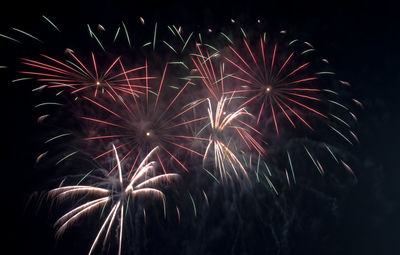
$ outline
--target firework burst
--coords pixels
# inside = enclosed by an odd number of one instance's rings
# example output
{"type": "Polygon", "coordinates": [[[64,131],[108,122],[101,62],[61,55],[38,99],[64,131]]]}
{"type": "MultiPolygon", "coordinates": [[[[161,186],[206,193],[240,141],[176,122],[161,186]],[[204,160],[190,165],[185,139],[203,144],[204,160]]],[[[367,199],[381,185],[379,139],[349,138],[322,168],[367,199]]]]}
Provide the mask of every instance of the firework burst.
{"type": "Polygon", "coordinates": [[[208,99],[208,105],[209,123],[203,128],[207,128],[209,134],[208,143],[206,147],[203,159],[203,166],[205,163],[209,154],[213,154],[213,158],[216,171],[218,172],[220,177],[224,182],[229,179],[233,181],[233,178],[240,180],[242,175],[248,182],[249,180],[248,175],[243,165],[230,147],[236,147],[234,151],[238,151],[238,146],[235,141],[231,141],[237,136],[239,136],[250,151],[254,147],[258,153],[265,154],[264,148],[252,137],[247,129],[243,127],[245,122],[241,121],[239,117],[246,116],[252,116],[243,108],[237,109],[236,111],[229,113],[226,112],[226,107],[228,103],[228,97],[222,97],[214,108],[210,99],[208,99]],[[227,164],[230,166],[231,171],[228,171],[227,164]]]}
{"type": "MultiPolygon", "coordinates": [[[[356,119],[344,102],[347,98],[338,92],[342,88],[329,88],[325,86],[335,84],[331,78],[334,73],[330,71],[315,72],[316,61],[310,55],[316,50],[309,42],[302,42],[296,39],[287,43],[278,41],[274,42],[267,38],[266,33],[256,39],[246,34],[244,30],[240,28],[242,41],[238,42],[221,31],[220,34],[224,41],[229,42],[228,46],[216,47],[204,41],[196,44],[196,53],[191,54],[191,59],[199,76],[195,76],[207,90],[210,95],[210,100],[215,101],[217,105],[225,101],[230,107],[239,111],[248,111],[249,115],[254,117],[245,121],[237,119],[234,128],[241,126],[242,130],[246,130],[272,141],[259,143],[248,139],[249,133],[244,135],[238,130],[239,140],[257,152],[258,156],[247,153],[243,155],[255,169],[257,181],[260,182],[260,176],[264,176],[268,185],[277,193],[275,188],[270,179],[273,174],[270,170],[277,168],[277,174],[287,181],[289,186],[296,183],[295,170],[295,162],[299,159],[296,155],[293,159],[294,151],[302,150],[304,154],[302,158],[308,158],[322,176],[326,173],[320,157],[327,155],[339,163],[337,154],[332,151],[339,149],[334,145],[329,143],[327,138],[321,140],[321,135],[330,132],[351,144],[353,143],[349,137],[353,137],[358,143],[358,137],[350,129],[356,119]],[[289,130],[287,127],[297,128],[296,131],[280,136],[280,130],[289,130]],[[272,157],[286,159],[286,163],[277,164],[272,157]],[[272,150],[272,154],[266,155],[264,149],[272,150]],[[261,174],[260,166],[266,167],[261,174]]],[[[223,164],[216,164],[215,168],[222,172],[223,164]]],[[[322,58],[321,65],[325,67],[329,62],[322,58]]],[[[206,158],[211,146],[209,142],[204,158],[206,158]]],[[[348,86],[347,82],[339,81],[338,85],[342,84],[348,86]]],[[[225,159],[226,163],[231,161],[226,157],[220,157],[225,159]]],[[[341,165],[352,174],[344,164],[341,165]]],[[[286,36],[285,30],[281,35],[286,36]]],[[[214,120],[210,116],[210,123],[214,120]]],[[[215,157],[216,162],[221,161],[215,157]]]]}
{"type": "Polygon", "coordinates": [[[220,56],[220,52],[214,47],[207,44],[203,45],[196,43],[197,53],[193,54],[191,58],[196,71],[199,75],[197,78],[210,94],[210,98],[207,98],[208,104],[208,121],[201,131],[207,127],[207,131],[209,136],[203,159],[203,166],[209,154],[213,151],[214,166],[223,182],[233,178],[237,179],[241,179],[240,175],[249,181],[248,175],[243,165],[233,151],[250,152],[254,151],[260,155],[266,155],[264,147],[252,136],[261,134],[258,130],[249,124],[249,120],[243,118],[253,118],[254,116],[246,111],[245,107],[235,107],[234,101],[241,98],[232,95],[228,98],[225,94],[225,84],[230,75],[225,74],[223,63],[219,62],[220,56]],[[240,147],[239,143],[246,146],[242,149],[237,149],[240,147]],[[230,165],[231,173],[227,170],[227,165],[230,165]],[[229,147],[234,147],[234,150],[229,147]]]}
{"type": "Polygon", "coordinates": [[[61,235],[69,226],[86,215],[101,208],[109,208],[109,210],[92,244],[88,254],[93,254],[98,243],[101,237],[104,236],[103,243],[106,243],[113,225],[118,221],[118,254],[121,254],[123,235],[125,213],[129,208],[129,201],[145,196],[162,199],[164,202],[164,192],[154,187],[162,183],[177,179],[179,175],[175,174],[166,174],[154,175],[155,169],[155,162],[148,162],[150,157],[158,150],[158,147],[154,148],[144,159],[138,166],[133,175],[128,178],[123,173],[119,157],[116,149],[113,145],[113,149],[117,163],[118,172],[116,181],[108,182],[99,182],[98,185],[83,185],[63,186],[50,191],[49,195],[58,199],[64,200],[72,197],[84,195],[93,195],[100,198],[94,199],[72,209],[56,221],[55,225],[58,228],[57,235],[61,235]]]}
{"type": "Polygon", "coordinates": [[[125,69],[120,57],[115,58],[110,65],[103,69],[96,59],[94,53],[91,53],[91,68],[75,55],[71,49],[66,53],[72,57],[74,61],[67,60],[66,63],[46,55],[41,55],[49,62],[38,61],[26,58],[22,58],[22,63],[38,71],[21,71],[22,74],[36,76],[39,82],[44,82],[48,88],[66,88],[70,89],[72,94],[87,92],[93,92],[92,97],[97,97],[99,92],[104,93],[116,101],[117,93],[125,92],[126,93],[141,93],[142,86],[134,83],[154,78],[134,75],[147,67],[141,66],[128,70],[125,69]],[[128,81],[127,74],[131,75],[128,81]]]}
{"type": "MultiPolygon", "coordinates": [[[[155,156],[165,173],[167,172],[167,166],[173,163],[188,173],[189,170],[179,158],[184,156],[188,153],[197,155],[201,157],[204,156],[197,151],[186,146],[187,141],[201,140],[190,133],[190,124],[206,119],[207,116],[192,119],[188,117],[192,110],[205,101],[203,100],[190,103],[183,107],[175,107],[175,104],[189,84],[188,80],[171,99],[170,103],[165,103],[165,95],[162,102],[160,99],[164,89],[166,89],[165,80],[168,64],[165,64],[162,75],[157,84],[155,79],[152,85],[146,78],[143,85],[145,88],[143,95],[132,94],[123,96],[119,96],[116,103],[112,100],[103,100],[84,97],[86,101],[106,114],[105,118],[82,116],[80,117],[95,126],[87,129],[91,132],[95,129],[94,134],[84,138],[89,142],[103,142],[112,140],[116,145],[117,150],[121,150],[125,151],[125,156],[122,160],[129,159],[133,159],[131,169],[133,169],[138,159],[149,152],[154,146],[160,146],[160,152],[156,152],[155,156]]],[[[113,151],[109,150],[101,153],[94,158],[96,159],[102,158],[113,151]]]]}
{"type": "Polygon", "coordinates": [[[317,108],[323,99],[322,90],[314,84],[318,77],[309,71],[310,62],[303,62],[299,56],[306,53],[297,53],[293,50],[288,52],[286,45],[282,46],[277,43],[269,45],[264,37],[260,37],[258,43],[252,45],[248,39],[244,38],[242,45],[228,46],[232,56],[225,56],[227,67],[234,73],[230,76],[237,81],[238,85],[227,93],[243,95],[247,98],[241,106],[247,106],[252,109],[257,117],[257,125],[259,125],[261,120],[265,120],[272,116],[275,131],[279,135],[278,115],[283,115],[291,126],[296,127],[295,120],[299,120],[304,125],[313,130],[310,122],[306,120],[306,115],[312,114],[326,119],[328,117],[317,108]]]}

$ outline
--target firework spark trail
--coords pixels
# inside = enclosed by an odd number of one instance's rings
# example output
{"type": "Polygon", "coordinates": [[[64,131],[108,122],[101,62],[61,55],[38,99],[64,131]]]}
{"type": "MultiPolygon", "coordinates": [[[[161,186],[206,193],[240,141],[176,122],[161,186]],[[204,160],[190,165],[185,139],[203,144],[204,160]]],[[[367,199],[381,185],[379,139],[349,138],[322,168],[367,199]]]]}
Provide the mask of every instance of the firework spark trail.
{"type": "Polygon", "coordinates": [[[22,43],[18,40],[6,35],[0,33],[0,37],[4,38],[11,41],[16,42],[20,44],[22,43]]]}
{"type": "MultiPolygon", "coordinates": [[[[127,155],[134,151],[139,154],[126,157],[126,159],[135,158],[140,154],[145,156],[152,147],[159,146],[160,152],[156,153],[157,159],[164,171],[167,171],[166,167],[170,159],[174,162],[182,169],[187,172],[189,171],[180,158],[182,153],[191,153],[201,157],[204,155],[186,145],[190,141],[202,140],[201,139],[189,133],[185,134],[188,126],[203,120],[208,116],[186,120],[183,117],[187,118],[194,108],[202,104],[205,100],[187,105],[179,110],[175,105],[190,82],[190,79],[181,87],[169,103],[165,104],[165,97],[161,103],[160,98],[166,88],[164,86],[168,63],[164,67],[163,72],[158,84],[154,84],[156,80],[149,84],[150,80],[146,79],[142,85],[145,89],[142,96],[138,96],[132,95],[133,100],[128,99],[122,95],[118,97],[117,101],[110,104],[105,100],[96,100],[89,98],[83,97],[93,105],[105,111],[107,116],[98,117],[80,116],[95,127],[90,130],[101,130],[94,135],[90,135],[84,139],[90,141],[106,142],[112,139],[117,139],[115,142],[118,150],[128,150],[127,155]],[[155,88],[157,92],[153,91],[155,88]]],[[[100,152],[96,159],[102,158],[113,151],[100,152]]],[[[146,61],[145,73],[149,72],[146,61]]],[[[126,80],[131,79],[127,74],[126,80]]]]}
{"type": "Polygon", "coordinates": [[[112,184],[108,187],[104,187],[91,185],[82,185],[64,186],[54,189],[49,192],[50,196],[63,200],[80,195],[86,195],[90,194],[100,197],[82,204],[69,211],[57,220],[55,224],[58,228],[57,233],[58,236],[62,235],[65,230],[76,221],[102,207],[106,207],[109,204],[110,209],[97,234],[92,244],[88,254],[92,255],[101,237],[104,236],[103,244],[105,244],[109,236],[110,231],[115,222],[119,220],[119,231],[117,239],[118,243],[118,254],[121,255],[122,245],[125,209],[129,208],[129,199],[133,199],[136,197],[142,197],[146,195],[156,198],[160,198],[164,199],[164,192],[154,187],[168,180],[169,184],[173,179],[177,179],[180,175],[176,174],[163,174],[151,176],[154,171],[155,162],[148,162],[150,157],[158,150],[158,146],[149,152],[149,153],[139,165],[131,178],[127,179],[123,175],[121,163],[115,145],[113,148],[118,168],[117,184],[112,184]]]}
{"type": "Polygon", "coordinates": [[[55,25],[56,24],[49,19],[49,18],[44,15],[41,16],[54,28],[59,32],[61,32],[59,28],[55,25]]]}

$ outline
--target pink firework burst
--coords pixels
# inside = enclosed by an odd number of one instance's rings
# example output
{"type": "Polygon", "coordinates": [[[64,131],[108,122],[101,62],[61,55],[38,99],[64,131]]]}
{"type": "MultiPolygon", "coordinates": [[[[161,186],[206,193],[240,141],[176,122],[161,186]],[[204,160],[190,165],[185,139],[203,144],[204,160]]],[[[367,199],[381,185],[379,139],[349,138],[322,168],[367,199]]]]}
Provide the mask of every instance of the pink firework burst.
{"type": "Polygon", "coordinates": [[[316,86],[315,81],[319,78],[309,72],[310,62],[299,62],[298,54],[294,51],[287,51],[287,47],[279,46],[278,43],[269,45],[261,36],[257,43],[251,44],[245,37],[242,44],[237,46],[229,46],[232,55],[224,57],[228,67],[233,73],[231,76],[239,85],[224,94],[241,95],[246,97],[245,101],[241,106],[249,106],[257,117],[257,125],[260,124],[261,120],[272,116],[275,131],[279,135],[278,115],[283,117],[294,127],[296,127],[296,119],[312,130],[313,129],[306,115],[312,114],[318,117],[327,118],[318,108],[323,99],[322,94],[322,90],[316,86]]]}
{"type": "MultiPolygon", "coordinates": [[[[157,146],[161,149],[155,153],[155,159],[160,165],[166,174],[168,166],[189,171],[185,165],[184,160],[190,153],[202,157],[201,153],[187,145],[191,142],[204,139],[193,136],[189,129],[191,124],[208,118],[206,116],[195,118],[190,117],[193,109],[206,100],[202,100],[190,103],[183,107],[176,106],[179,97],[181,98],[190,81],[186,82],[181,88],[172,92],[170,88],[167,92],[166,77],[168,64],[165,64],[160,78],[151,80],[145,79],[140,86],[145,87],[143,94],[129,93],[123,93],[115,102],[106,98],[95,98],[83,97],[91,106],[97,108],[95,116],[80,116],[91,125],[86,130],[92,132],[84,139],[91,144],[90,148],[107,148],[107,143],[113,141],[118,151],[122,151],[125,155],[121,160],[131,160],[131,171],[135,168],[136,162],[153,148],[157,146]],[[94,142],[102,146],[95,146],[94,142]]],[[[112,149],[99,152],[95,159],[103,158],[112,152],[112,149]]],[[[130,76],[126,72],[126,79],[129,84],[130,76]]],[[[144,75],[148,77],[147,63],[144,75]]]]}
{"type": "Polygon", "coordinates": [[[143,87],[139,85],[140,81],[155,78],[151,77],[138,76],[141,70],[147,69],[147,66],[141,66],[128,70],[125,69],[120,57],[115,58],[111,63],[104,68],[96,60],[94,53],[91,53],[90,61],[86,64],[71,51],[66,52],[71,56],[73,61],[68,60],[64,62],[49,56],[42,54],[46,61],[40,61],[24,58],[22,58],[22,63],[35,69],[31,71],[22,71],[19,73],[36,76],[39,82],[45,82],[48,88],[70,88],[72,94],[89,91],[96,97],[100,92],[106,94],[115,101],[119,92],[132,93],[142,93],[143,87]],[[126,77],[129,73],[129,79],[126,77]]]}

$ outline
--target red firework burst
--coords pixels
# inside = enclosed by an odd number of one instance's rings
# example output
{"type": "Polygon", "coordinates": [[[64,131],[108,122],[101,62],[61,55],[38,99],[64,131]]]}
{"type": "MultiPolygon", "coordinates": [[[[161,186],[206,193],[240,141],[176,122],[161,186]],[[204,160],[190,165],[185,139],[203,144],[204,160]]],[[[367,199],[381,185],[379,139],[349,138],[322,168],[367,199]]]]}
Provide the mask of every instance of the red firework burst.
{"type": "Polygon", "coordinates": [[[138,76],[139,72],[147,68],[147,66],[140,66],[129,70],[125,70],[120,57],[115,58],[105,69],[98,65],[94,54],[91,52],[91,59],[89,64],[84,64],[71,50],[66,52],[73,58],[74,62],[68,60],[64,62],[43,54],[41,55],[48,61],[46,62],[22,58],[22,64],[38,69],[33,71],[21,71],[20,73],[37,76],[39,82],[46,82],[48,88],[70,88],[72,94],[89,90],[93,92],[94,97],[98,96],[99,91],[106,94],[116,101],[117,92],[134,93],[140,93],[145,88],[137,83],[141,81],[156,78],[154,77],[148,77],[138,76]],[[126,78],[129,73],[130,79],[126,78]]]}
{"type": "MultiPolygon", "coordinates": [[[[182,108],[175,105],[190,81],[187,81],[178,91],[175,95],[171,96],[172,100],[166,103],[164,99],[168,97],[165,84],[165,80],[168,64],[166,64],[160,79],[153,79],[151,83],[149,79],[145,79],[141,85],[145,88],[143,94],[139,95],[134,93],[125,93],[117,98],[116,102],[102,98],[93,99],[95,98],[83,97],[93,106],[98,107],[99,111],[96,112],[96,116],[102,116],[102,118],[97,117],[81,116],[81,118],[94,125],[89,130],[96,130],[94,134],[89,135],[84,140],[102,142],[112,141],[118,150],[122,150],[125,156],[120,160],[133,159],[131,169],[135,168],[136,162],[153,148],[158,145],[161,150],[155,153],[155,158],[160,164],[164,172],[167,173],[167,165],[178,165],[182,170],[189,171],[181,159],[185,157],[185,152],[200,156],[204,156],[195,150],[190,148],[186,145],[188,141],[203,140],[190,134],[190,124],[207,118],[207,116],[196,118],[192,118],[188,117],[193,109],[205,101],[202,100],[188,104],[182,108]],[[164,92],[162,101],[160,96],[164,92]]],[[[94,159],[101,158],[111,153],[112,149],[100,152],[94,159]]],[[[128,85],[130,80],[129,74],[125,72],[128,85]]],[[[148,77],[147,63],[145,73],[144,77],[148,77]]]]}
{"type": "Polygon", "coordinates": [[[295,118],[299,120],[310,129],[314,130],[307,119],[306,121],[305,115],[311,113],[323,118],[328,117],[319,111],[317,103],[322,102],[322,90],[316,87],[314,83],[318,78],[308,72],[309,62],[297,64],[296,51],[291,51],[288,55],[286,49],[280,50],[279,44],[268,45],[264,39],[260,37],[259,41],[256,46],[251,47],[247,39],[243,38],[243,45],[234,47],[229,45],[232,57],[224,57],[228,66],[234,73],[230,76],[239,83],[240,88],[235,88],[231,91],[224,93],[233,95],[238,94],[246,96],[246,101],[240,106],[257,106],[254,113],[257,117],[257,126],[261,119],[272,116],[275,130],[279,136],[278,114],[284,116],[294,128],[295,126],[295,118]]]}

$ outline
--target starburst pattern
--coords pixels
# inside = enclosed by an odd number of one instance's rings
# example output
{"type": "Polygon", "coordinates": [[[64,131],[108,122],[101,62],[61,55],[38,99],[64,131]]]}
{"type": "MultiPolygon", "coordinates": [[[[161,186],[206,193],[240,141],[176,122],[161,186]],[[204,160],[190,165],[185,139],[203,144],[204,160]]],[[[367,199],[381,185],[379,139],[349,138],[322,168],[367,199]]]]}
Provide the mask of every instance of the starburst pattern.
{"type": "MultiPolygon", "coordinates": [[[[84,97],[91,105],[98,108],[105,114],[103,119],[98,117],[81,116],[81,118],[93,124],[87,130],[98,130],[96,133],[85,138],[87,142],[113,140],[118,150],[123,150],[127,152],[122,160],[129,158],[133,159],[131,169],[133,169],[139,157],[148,153],[154,146],[160,146],[160,152],[155,153],[156,158],[165,173],[167,172],[167,164],[172,160],[178,168],[187,172],[190,171],[179,158],[182,155],[189,153],[202,157],[203,155],[199,152],[186,146],[186,142],[192,140],[202,140],[190,134],[189,125],[207,118],[207,116],[196,118],[190,118],[191,111],[202,103],[204,100],[188,104],[182,108],[176,107],[174,105],[187,87],[190,81],[187,81],[172,98],[169,103],[165,103],[165,96],[160,103],[161,95],[163,91],[168,64],[166,64],[160,79],[154,79],[152,84],[145,80],[143,85],[145,89],[143,96],[130,95],[120,96],[115,104],[112,100],[102,102],[88,97],[84,97]]],[[[99,153],[94,159],[102,158],[112,151],[108,150],[99,153]]]]}
{"type": "Polygon", "coordinates": [[[144,88],[136,83],[145,80],[152,79],[155,77],[146,77],[136,75],[141,71],[148,67],[144,66],[140,66],[126,71],[120,57],[115,58],[109,66],[103,69],[98,65],[94,53],[91,53],[91,67],[78,58],[70,49],[67,54],[72,57],[74,61],[67,60],[66,63],[46,55],[42,55],[48,62],[34,60],[25,58],[22,58],[22,63],[39,71],[21,71],[20,73],[27,75],[32,75],[36,76],[39,82],[46,83],[47,88],[67,88],[71,90],[70,93],[75,94],[90,91],[93,97],[97,97],[99,92],[104,93],[115,101],[119,92],[130,93],[144,93],[140,91],[144,88]],[[131,78],[126,78],[128,73],[131,78]]]}
{"type": "Polygon", "coordinates": [[[109,184],[101,183],[97,185],[83,185],[63,186],[50,191],[49,195],[58,199],[65,200],[73,197],[91,194],[99,198],[86,202],[74,208],[59,218],[55,224],[58,228],[57,235],[61,235],[70,225],[85,216],[100,208],[109,208],[109,210],[92,244],[88,254],[93,254],[98,243],[101,237],[104,236],[103,241],[105,243],[109,237],[110,231],[117,221],[118,223],[118,254],[121,254],[124,225],[124,219],[126,211],[129,207],[129,201],[139,197],[147,196],[153,199],[158,198],[164,200],[164,196],[163,192],[155,187],[162,182],[170,181],[176,179],[180,176],[176,174],[155,174],[155,162],[148,162],[150,157],[158,150],[158,147],[154,148],[144,159],[139,165],[132,176],[126,180],[127,176],[123,174],[121,163],[115,145],[113,149],[117,163],[118,173],[118,180],[109,184]]]}
{"type": "Polygon", "coordinates": [[[316,87],[314,82],[319,78],[308,70],[310,62],[302,62],[297,59],[299,54],[294,51],[288,52],[286,47],[279,47],[277,42],[269,47],[273,49],[268,50],[267,43],[261,36],[257,47],[251,47],[247,39],[243,38],[243,45],[237,46],[229,46],[233,56],[224,56],[227,63],[234,73],[231,77],[235,79],[240,85],[240,89],[235,88],[227,93],[244,95],[248,98],[240,106],[254,106],[249,109],[255,108],[254,112],[257,117],[257,126],[262,119],[267,119],[272,115],[275,131],[279,135],[278,113],[283,115],[291,126],[296,127],[295,119],[299,120],[310,129],[314,129],[304,115],[310,114],[327,119],[328,117],[317,108],[319,103],[323,100],[322,90],[316,87]],[[263,113],[268,116],[263,118],[263,113]]]}

